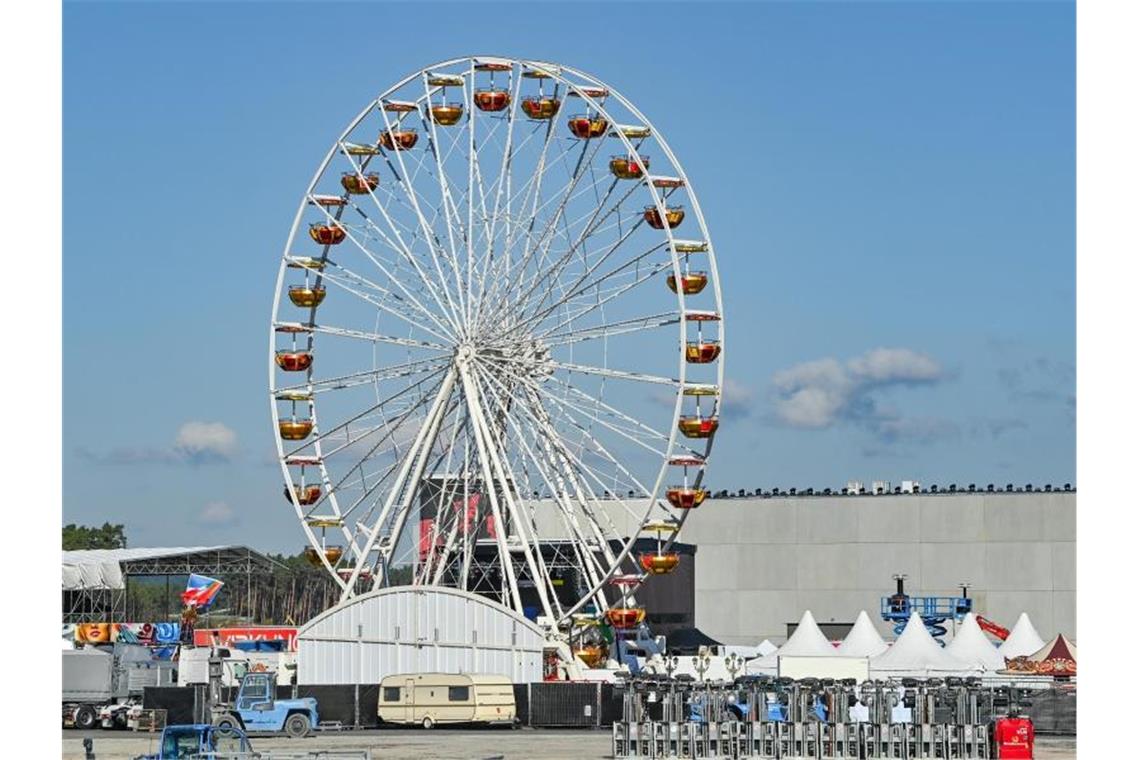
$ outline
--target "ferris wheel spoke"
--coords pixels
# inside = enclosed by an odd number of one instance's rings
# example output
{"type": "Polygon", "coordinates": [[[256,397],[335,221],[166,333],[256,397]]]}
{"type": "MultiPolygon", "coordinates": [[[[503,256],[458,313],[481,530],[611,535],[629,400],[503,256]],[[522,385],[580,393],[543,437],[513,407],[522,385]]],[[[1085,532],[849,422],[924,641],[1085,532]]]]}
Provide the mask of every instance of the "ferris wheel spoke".
{"type": "Polygon", "coordinates": [[[430,334],[447,344],[453,343],[454,337],[448,328],[435,315],[428,311],[414,298],[405,298],[337,263],[329,261],[332,269],[341,274],[334,275],[327,265],[322,275],[322,279],[332,283],[341,289],[420,330],[430,334]],[[381,300],[370,294],[363,291],[358,286],[362,286],[386,298],[381,300]],[[425,320],[431,323],[435,329],[425,324],[425,320]],[[397,308],[396,304],[403,308],[397,308]]]}
{"type": "MultiPolygon", "coordinates": [[[[287,452],[287,456],[292,456],[320,444],[333,435],[341,431],[347,431],[347,426],[369,416],[374,412],[408,393],[419,390],[422,385],[443,372],[444,367],[439,367],[430,375],[417,382],[399,390],[378,403],[340,423],[332,426],[325,430],[317,431],[301,445],[292,450],[287,452]]],[[[343,445],[329,451],[322,451],[322,459],[326,459],[346,447],[343,445]]],[[[408,412],[402,413],[401,417],[413,411],[423,403],[422,398],[410,406],[408,412]]],[[[357,441],[350,441],[349,445],[357,441]]]]}
{"type": "MultiPolygon", "coordinates": [[[[495,234],[496,227],[501,217],[500,210],[504,192],[507,193],[509,209],[510,175],[516,108],[508,108],[507,128],[498,177],[492,185],[494,192],[493,210],[487,235],[486,248],[483,258],[478,286],[479,297],[472,319],[478,324],[483,307],[483,297],[486,293],[487,273],[494,256],[496,239],[495,234]]],[[[513,104],[518,102],[518,94],[523,80],[522,76],[515,76],[512,69],[512,76],[514,80],[514,89],[510,102],[513,104]]],[[[507,252],[503,251],[500,256],[505,256],[507,252]]]]}
{"type": "MultiPolygon", "coordinates": [[[[458,325],[454,313],[449,311],[444,299],[440,297],[431,278],[427,275],[401,233],[399,227],[386,208],[378,199],[374,190],[369,189],[368,193],[395,240],[394,241],[381,229],[359,205],[353,203],[352,207],[371,229],[378,235],[385,244],[403,257],[416,273],[422,285],[435,301],[440,315],[451,323],[451,330],[458,333],[458,325]]],[[[351,234],[349,227],[344,227],[347,237],[387,276],[391,278],[391,273],[376,257],[369,248],[361,243],[356,236],[351,234]]],[[[398,279],[392,280],[409,299],[416,300],[398,279]]],[[[432,236],[428,234],[425,240],[434,258],[434,247],[432,241],[432,236]]],[[[353,161],[359,176],[363,178],[363,170],[353,161]]],[[[413,209],[421,223],[425,222],[417,208],[413,209]]]]}
{"type": "MultiPolygon", "coordinates": [[[[447,304],[449,319],[458,334],[460,330],[460,313],[453,299],[436,252],[437,248],[442,251],[442,243],[433,232],[421,209],[414,185],[415,175],[408,176],[403,150],[394,151],[399,167],[398,182],[405,193],[419,224],[420,231],[431,255],[431,259],[439,279],[438,283],[444,294],[447,304]]],[[[392,126],[385,110],[380,110],[387,130],[390,134],[392,126]]],[[[384,156],[395,173],[395,168],[391,162],[391,155],[386,152],[384,156]]],[[[419,168],[423,167],[423,159],[419,160],[419,168]]],[[[439,302],[440,309],[445,308],[443,303],[439,302]]],[[[435,288],[431,287],[434,295],[435,288]]]]}
{"type": "Polygon", "coordinates": [[[371,383],[415,375],[438,370],[449,360],[450,356],[439,356],[410,361],[400,364],[321,379],[310,379],[303,383],[277,387],[274,392],[279,393],[295,391],[306,391],[319,392],[323,390],[338,390],[363,383],[371,383]]]}
{"type": "Polygon", "coordinates": [[[569,248],[573,248],[568,234],[560,231],[564,211],[570,202],[594,190],[591,186],[584,187],[580,190],[574,191],[583,176],[582,168],[590,162],[584,158],[588,146],[583,146],[578,163],[566,184],[552,195],[548,201],[535,209],[532,213],[534,220],[551,203],[558,201],[553,214],[536,240],[532,242],[530,228],[528,232],[526,246],[520,265],[519,270],[524,276],[519,278],[514,292],[529,293],[542,281],[543,276],[547,271],[548,255],[552,242],[560,234],[565,235],[569,248]],[[533,262],[536,271],[528,279],[525,275],[533,262]]]}
{"type": "MultiPolygon", "coordinates": [[[[435,162],[445,227],[448,237],[449,264],[455,278],[456,294],[460,314],[466,314],[465,292],[460,279],[460,270],[457,251],[455,225],[461,225],[458,209],[452,196],[450,184],[443,166],[445,158],[441,156],[438,131],[435,120],[427,116],[425,112],[430,109],[431,92],[429,88],[428,77],[425,71],[421,77],[425,90],[426,109],[420,113],[425,130],[429,135],[429,147],[435,162]]],[[[454,150],[460,142],[454,138],[450,149],[454,150]]],[[[465,107],[470,108],[471,98],[465,97],[465,107]]],[[[449,149],[447,158],[452,154],[449,149]]],[[[465,84],[462,91],[466,92],[465,84]]]]}
{"type": "MultiPolygon", "coordinates": [[[[620,222],[620,217],[610,224],[602,225],[611,215],[618,212],[622,203],[639,188],[634,184],[611,207],[603,212],[602,204],[574,222],[573,227],[577,227],[579,223],[588,218],[583,225],[582,231],[574,242],[568,245],[567,251],[549,268],[544,271],[541,279],[536,279],[532,288],[537,288],[545,279],[549,282],[538,302],[539,307],[546,300],[566,266],[573,260],[576,253],[580,252],[586,241],[592,236],[617,227],[620,222]]],[[[627,232],[622,235],[618,243],[611,248],[610,253],[615,250],[638,229],[639,224],[633,223],[627,232]]],[[[620,181],[614,178],[600,202],[604,205],[620,181]]],[[[588,255],[583,253],[582,258],[588,262],[588,255]]]]}
{"type": "Polygon", "coordinates": [[[356,339],[372,343],[380,343],[405,347],[431,349],[437,351],[450,351],[451,349],[442,344],[410,338],[386,335],[378,333],[331,326],[324,324],[310,324],[305,327],[310,332],[348,338],[356,339]]]}
{"type": "MultiPolygon", "coordinates": [[[[672,269],[673,265],[670,260],[648,268],[644,274],[638,275],[628,284],[619,284],[601,297],[587,303],[574,313],[539,333],[539,338],[545,338],[558,330],[568,327],[577,321],[646,282],[657,278],[661,273],[672,269]]],[[[536,330],[542,327],[541,320],[550,315],[561,306],[569,307],[571,299],[584,294],[584,292],[563,295],[561,300],[545,311],[540,313],[522,324],[533,325],[536,330]]],[[[602,296],[600,290],[597,296],[602,296]]],[[[597,283],[599,287],[602,280],[597,283]]],[[[676,318],[676,312],[672,313],[676,318]]]]}
{"type": "MultiPolygon", "coordinates": [[[[633,419],[597,399],[585,394],[570,386],[571,392],[578,400],[573,401],[562,398],[539,386],[531,384],[540,395],[564,408],[571,414],[579,414],[659,457],[667,457],[667,450],[655,448],[653,443],[665,442],[667,447],[669,437],[633,419]],[[630,425],[630,428],[619,425],[617,421],[630,425]],[[608,413],[609,417],[605,416],[603,412],[608,413]]],[[[557,377],[552,377],[551,382],[562,383],[557,377]]]]}
{"type": "Polygon", "coordinates": [[[678,323],[680,319],[676,311],[669,311],[647,316],[621,320],[579,329],[560,332],[543,333],[541,340],[548,346],[566,345],[640,331],[653,330],[678,323]]]}
{"type": "MultiPolygon", "coordinates": [[[[507,418],[521,445],[542,476],[550,493],[561,509],[563,519],[567,521],[568,532],[578,537],[585,546],[589,543],[581,532],[581,527],[570,503],[571,491],[590,525],[595,543],[594,548],[601,552],[608,544],[580,484],[568,470],[567,458],[571,457],[561,437],[554,428],[540,403],[524,407],[525,414],[518,417],[511,416],[507,418]],[[544,455],[539,457],[527,443],[528,437],[542,444],[544,455]]],[[[492,372],[482,368],[482,375],[498,386],[502,395],[509,393],[502,381],[492,372]]],[[[594,556],[592,551],[587,553],[590,557],[594,556]]]]}
{"type": "MultiPolygon", "coordinates": [[[[541,257],[545,257],[554,234],[570,201],[574,198],[574,191],[592,162],[593,158],[601,147],[601,143],[596,141],[596,145],[591,147],[588,140],[578,153],[577,161],[567,184],[561,193],[561,198],[545,228],[533,245],[528,246],[528,250],[524,255],[524,262],[529,263],[530,259],[541,251],[541,257]]],[[[563,153],[563,160],[567,156],[563,153]]]]}

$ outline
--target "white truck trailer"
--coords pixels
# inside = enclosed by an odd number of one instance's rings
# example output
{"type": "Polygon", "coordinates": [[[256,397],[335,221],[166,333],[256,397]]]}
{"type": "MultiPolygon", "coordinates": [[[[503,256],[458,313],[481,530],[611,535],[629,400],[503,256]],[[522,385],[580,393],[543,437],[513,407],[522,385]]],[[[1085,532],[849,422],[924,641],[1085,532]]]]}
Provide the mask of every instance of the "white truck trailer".
{"type": "Polygon", "coordinates": [[[117,643],[109,647],[91,647],[62,651],[62,708],[63,726],[88,729],[101,725],[107,728],[125,728],[129,708],[140,703],[144,686],[170,685],[173,679],[173,663],[152,660],[150,650],[144,646],[117,643]]]}

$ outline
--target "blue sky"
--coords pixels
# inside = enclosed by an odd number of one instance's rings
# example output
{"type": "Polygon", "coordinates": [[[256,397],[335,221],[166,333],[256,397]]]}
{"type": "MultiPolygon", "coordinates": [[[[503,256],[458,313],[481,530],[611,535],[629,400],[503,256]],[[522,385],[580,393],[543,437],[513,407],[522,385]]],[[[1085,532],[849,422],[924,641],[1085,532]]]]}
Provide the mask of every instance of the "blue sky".
{"type": "Polygon", "coordinates": [[[64,10],[64,522],[125,522],[133,545],[244,542],[266,549],[296,551],[302,538],[280,489],[266,394],[266,337],[277,263],[299,197],[324,153],[348,120],[391,82],[434,61],[474,52],[559,60],[602,77],[634,101],[668,139],[696,189],[718,252],[728,329],[729,407],[708,479],[713,488],[840,486],[849,479],[919,479],[926,483],[1062,483],[1075,478],[1074,9],[1070,3],[897,3],[422,5],[363,4],[69,4],[64,10]]]}

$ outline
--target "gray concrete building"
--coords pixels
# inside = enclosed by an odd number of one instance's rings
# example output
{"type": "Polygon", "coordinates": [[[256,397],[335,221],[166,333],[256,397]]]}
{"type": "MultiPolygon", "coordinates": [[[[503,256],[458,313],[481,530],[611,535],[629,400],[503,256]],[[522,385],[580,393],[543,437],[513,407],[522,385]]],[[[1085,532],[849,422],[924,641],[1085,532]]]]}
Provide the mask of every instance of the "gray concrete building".
{"type": "Polygon", "coordinates": [[[709,499],[691,514],[679,539],[695,546],[695,624],[710,636],[729,644],[755,644],[765,638],[780,643],[805,609],[811,609],[818,622],[853,622],[860,609],[867,609],[886,635],[891,628],[879,620],[880,597],[894,592],[893,574],[907,574],[907,592],[916,595],[958,595],[960,582],[970,583],[976,611],[999,624],[1011,627],[1021,612],[1027,612],[1044,638],[1059,632],[1076,639],[1075,492],[936,493],[816,496],[812,495],[709,499]]]}

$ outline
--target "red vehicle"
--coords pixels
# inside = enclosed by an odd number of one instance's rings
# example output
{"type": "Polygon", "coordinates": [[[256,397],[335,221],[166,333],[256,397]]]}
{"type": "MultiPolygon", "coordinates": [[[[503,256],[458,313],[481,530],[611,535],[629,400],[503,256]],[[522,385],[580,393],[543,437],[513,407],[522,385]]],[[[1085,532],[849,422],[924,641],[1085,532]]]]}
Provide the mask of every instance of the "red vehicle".
{"type": "Polygon", "coordinates": [[[1010,716],[997,719],[994,726],[993,737],[995,752],[994,757],[1003,760],[1008,758],[1032,760],[1033,756],[1034,738],[1034,729],[1032,721],[1028,717],[1010,716]]]}

